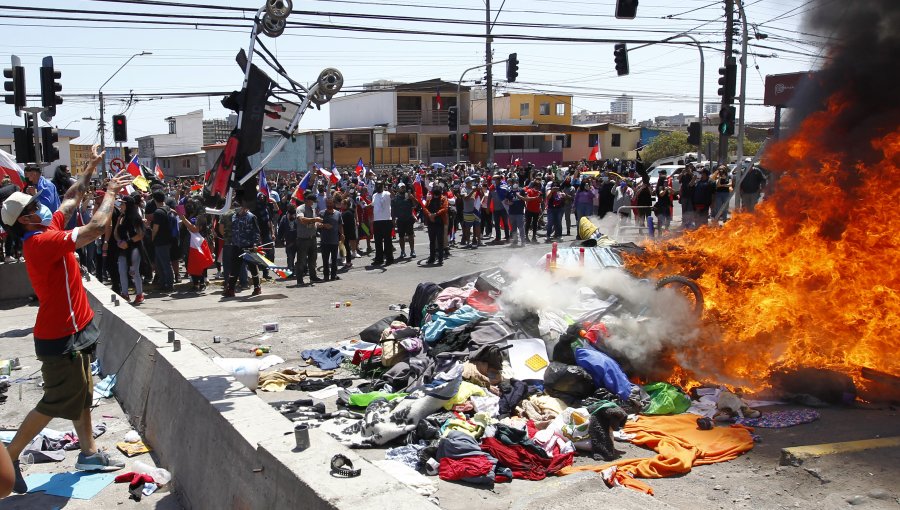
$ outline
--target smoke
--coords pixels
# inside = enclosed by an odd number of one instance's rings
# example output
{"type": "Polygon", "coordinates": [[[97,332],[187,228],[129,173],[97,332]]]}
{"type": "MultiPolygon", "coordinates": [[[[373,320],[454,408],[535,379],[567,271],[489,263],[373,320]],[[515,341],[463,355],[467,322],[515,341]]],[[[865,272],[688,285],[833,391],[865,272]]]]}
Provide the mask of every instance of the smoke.
{"type": "Polygon", "coordinates": [[[699,327],[689,301],[670,288],[656,289],[655,282],[637,279],[620,269],[614,268],[581,272],[578,276],[564,277],[562,271],[552,274],[521,260],[511,260],[505,269],[517,277],[502,293],[501,303],[506,310],[529,310],[538,313],[542,319],[542,325],[549,323],[548,316],[566,316],[577,317],[583,313],[591,311],[598,299],[616,303],[605,315],[598,318],[609,330],[610,336],[604,340],[602,349],[616,359],[630,375],[644,378],[667,377],[671,374],[671,366],[661,366],[662,361],[671,357],[678,348],[696,341],[699,327]]]}
{"type": "Polygon", "coordinates": [[[870,141],[896,129],[900,111],[900,94],[896,93],[900,72],[896,57],[900,52],[900,2],[892,0],[837,1],[832,0],[816,0],[806,14],[802,30],[818,34],[827,38],[813,37],[815,41],[827,40],[827,48],[823,50],[822,67],[800,93],[800,100],[791,113],[791,123],[796,125],[835,98],[845,104],[832,128],[820,134],[825,146],[841,148],[847,157],[845,164],[850,173],[855,162],[870,163],[880,155],[871,148],[870,141]]]}

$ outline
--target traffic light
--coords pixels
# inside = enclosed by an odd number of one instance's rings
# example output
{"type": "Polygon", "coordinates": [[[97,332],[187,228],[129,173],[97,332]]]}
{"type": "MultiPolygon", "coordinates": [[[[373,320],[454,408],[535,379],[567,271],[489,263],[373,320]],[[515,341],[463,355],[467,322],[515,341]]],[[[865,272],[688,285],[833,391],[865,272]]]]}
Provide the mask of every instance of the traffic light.
{"type": "Polygon", "coordinates": [[[59,142],[58,130],[51,127],[41,127],[41,142],[42,158],[44,162],[52,162],[58,160],[60,157],[59,151],[55,144],[59,142]]]}
{"type": "Polygon", "coordinates": [[[17,163],[32,163],[36,162],[36,158],[33,129],[29,128],[14,128],[14,143],[17,163]]]}
{"type": "Polygon", "coordinates": [[[625,43],[618,43],[614,45],[614,56],[616,72],[618,76],[629,75],[629,66],[627,52],[627,48],[625,43]]]}
{"type": "Polygon", "coordinates": [[[700,122],[691,122],[688,127],[688,137],[687,141],[689,145],[697,145],[701,142],[701,138],[702,128],[700,122]]]}
{"type": "Polygon", "coordinates": [[[4,77],[8,79],[4,84],[5,91],[13,93],[5,96],[5,100],[6,104],[13,104],[15,109],[16,116],[19,116],[22,109],[26,107],[27,102],[26,98],[25,75],[24,67],[21,66],[21,60],[16,55],[11,56],[12,67],[3,70],[4,77]]]}
{"type": "Polygon", "coordinates": [[[734,135],[735,122],[736,110],[734,106],[726,106],[721,108],[719,112],[720,118],[718,129],[720,134],[726,136],[730,136],[734,135]]]}
{"type": "Polygon", "coordinates": [[[517,57],[517,53],[511,53],[508,57],[507,63],[506,76],[508,82],[515,82],[517,78],[518,74],[518,67],[519,63],[517,57]]]}
{"type": "Polygon", "coordinates": [[[450,106],[447,110],[448,114],[448,127],[450,132],[456,132],[458,127],[458,107],[454,106],[450,106]]]}
{"type": "Polygon", "coordinates": [[[615,13],[615,17],[621,19],[634,19],[636,16],[636,12],[638,4],[638,0],[617,0],[615,13]]]}
{"type": "Polygon", "coordinates": [[[469,147],[469,134],[467,133],[462,133],[460,137],[460,148],[463,149],[468,149],[469,147]]]}
{"type": "Polygon", "coordinates": [[[44,57],[40,71],[42,106],[46,109],[41,115],[43,120],[48,121],[56,115],[56,106],[62,104],[63,100],[58,94],[62,89],[62,85],[56,81],[61,77],[61,72],[54,69],[52,56],[44,57]]]}
{"type": "Polygon", "coordinates": [[[454,151],[457,147],[456,140],[456,133],[451,133],[449,136],[449,148],[454,151]]]}
{"type": "Polygon", "coordinates": [[[125,115],[113,115],[113,130],[114,142],[121,143],[127,142],[127,123],[125,115]]]}
{"type": "Polygon", "coordinates": [[[720,86],[718,90],[718,95],[725,98],[726,102],[731,102],[735,99],[737,69],[736,60],[734,57],[729,57],[726,62],[725,66],[719,68],[719,74],[720,76],[718,82],[720,86]]]}

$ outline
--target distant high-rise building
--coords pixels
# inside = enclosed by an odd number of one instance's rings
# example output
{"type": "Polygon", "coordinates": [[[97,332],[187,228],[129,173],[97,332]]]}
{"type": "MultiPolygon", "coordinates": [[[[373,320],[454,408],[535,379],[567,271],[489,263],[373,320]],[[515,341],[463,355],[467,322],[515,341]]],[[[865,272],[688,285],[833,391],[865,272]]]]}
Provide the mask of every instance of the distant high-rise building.
{"type": "Polygon", "coordinates": [[[236,124],[236,115],[231,115],[226,119],[210,119],[202,121],[203,129],[203,144],[207,145],[219,142],[226,141],[229,137],[236,124]]]}
{"type": "Polygon", "coordinates": [[[707,115],[714,114],[718,114],[718,113],[720,109],[720,104],[718,103],[706,103],[704,106],[704,114],[707,115]]]}
{"type": "Polygon", "coordinates": [[[610,103],[610,113],[626,113],[627,122],[631,122],[633,118],[633,97],[623,94],[610,103]]]}

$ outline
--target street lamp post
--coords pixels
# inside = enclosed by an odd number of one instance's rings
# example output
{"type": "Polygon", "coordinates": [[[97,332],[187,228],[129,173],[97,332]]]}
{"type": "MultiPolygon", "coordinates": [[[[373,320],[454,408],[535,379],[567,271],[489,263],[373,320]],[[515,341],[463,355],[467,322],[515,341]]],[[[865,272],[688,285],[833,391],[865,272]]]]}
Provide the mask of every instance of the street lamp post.
{"type": "MultiPolygon", "coordinates": [[[[102,91],[103,87],[107,84],[133,59],[138,56],[152,55],[152,52],[143,51],[143,52],[134,54],[121,66],[102,84],[98,90],[98,96],[100,107],[100,117],[99,121],[100,133],[100,140],[101,148],[105,149],[105,108],[104,99],[102,91]]],[[[106,159],[107,155],[104,155],[104,161],[103,168],[106,169],[106,159]]]]}
{"type": "Polygon", "coordinates": [[[705,68],[703,49],[699,41],[694,37],[686,33],[681,33],[667,39],[668,40],[674,39],[680,37],[685,37],[691,39],[698,48],[700,55],[700,63],[699,94],[698,119],[700,123],[701,129],[701,139],[698,143],[697,157],[698,163],[702,162],[701,153],[702,155],[702,130],[704,114],[704,90],[705,68]]]}

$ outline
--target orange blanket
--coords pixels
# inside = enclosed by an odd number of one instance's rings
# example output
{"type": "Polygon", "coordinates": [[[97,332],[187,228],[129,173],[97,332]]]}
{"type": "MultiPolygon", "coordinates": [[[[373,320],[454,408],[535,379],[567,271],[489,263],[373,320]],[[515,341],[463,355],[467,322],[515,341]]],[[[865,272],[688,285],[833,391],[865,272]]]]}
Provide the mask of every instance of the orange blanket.
{"type": "Polygon", "coordinates": [[[599,472],[612,466],[618,467],[613,477],[616,483],[653,495],[652,487],[634,478],[662,478],[690,472],[693,465],[709,464],[731,460],[753,448],[752,429],[744,426],[716,427],[709,431],[700,430],[696,422],[697,416],[691,413],[671,416],[642,416],[635,422],[628,422],[624,428],[625,433],[634,434],[633,443],[656,451],[657,455],[649,458],[625,459],[603,465],[570,466],[562,469],[558,474],[565,475],[587,470],[599,472]]]}

